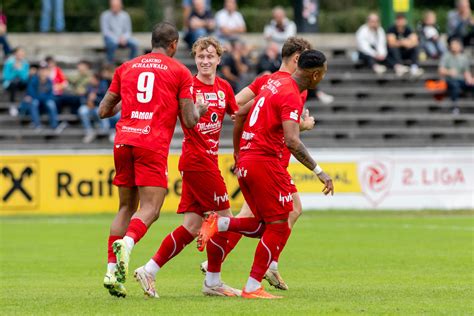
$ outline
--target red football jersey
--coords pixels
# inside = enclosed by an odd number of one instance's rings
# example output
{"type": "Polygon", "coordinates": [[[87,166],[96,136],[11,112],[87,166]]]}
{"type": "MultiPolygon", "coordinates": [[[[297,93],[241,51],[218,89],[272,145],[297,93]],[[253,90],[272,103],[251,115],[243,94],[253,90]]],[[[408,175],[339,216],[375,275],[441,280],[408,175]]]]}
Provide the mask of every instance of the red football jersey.
{"type": "Polygon", "coordinates": [[[131,60],[123,64],[116,70],[109,91],[121,95],[122,103],[122,110],[121,117],[116,126],[116,132],[115,143],[135,146],[152,150],[167,157],[169,152],[169,147],[174,131],[179,110],[179,99],[192,98],[192,76],[189,70],[177,60],[160,53],[150,53],[131,60]]]}
{"type": "MultiPolygon", "coordinates": [[[[253,93],[257,96],[265,86],[270,79],[273,80],[284,78],[291,77],[290,73],[282,71],[277,71],[277,72],[270,74],[263,75],[256,78],[248,87],[253,93]]],[[[285,146],[283,150],[281,161],[282,166],[286,169],[288,167],[291,156],[291,153],[287,147],[285,146]]],[[[300,94],[303,105],[306,101],[308,92],[305,90],[300,94]]]]}
{"type": "Polygon", "coordinates": [[[203,83],[195,76],[193,80],[193,96],[194,100],[201,98],[209,103],[208,110],[205,115],[201,117],[195,127],[191,129],[187,129],[182,125],[184,136],[182,152],[179,164],[179,170],[184,171],[204,171],[215,170],[218,166],[218,158],[219,138],[225,113],[232,114],[236,112],[238,108],[232,88],[226,80],[216,77],[214,85],[208,85],[203,83]]]}
{"type": "Polygon", "coordinates": [[[240,152],[239,159],[282,159],[285,148],[282,121],[291,120],[299,124],[300,118],[303,109],[303,105],[298,87],[294,79],[290,77],[280,79],[274,80],[270,78],[264,88],[256,97],[245,123],[240,144],[240,152]]]}

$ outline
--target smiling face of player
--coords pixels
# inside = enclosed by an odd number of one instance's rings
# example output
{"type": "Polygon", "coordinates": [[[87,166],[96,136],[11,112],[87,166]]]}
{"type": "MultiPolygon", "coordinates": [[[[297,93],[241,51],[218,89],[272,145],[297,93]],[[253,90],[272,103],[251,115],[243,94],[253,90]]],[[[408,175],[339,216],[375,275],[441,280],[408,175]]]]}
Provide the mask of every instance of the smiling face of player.
{"type": "Polygon", "coordinates": [[[195,62],[197,66],[198,72],[198,76],[208,78],[212,78],[216,75],[217,67],[221,59],[217,52],[216,48],[211,45],[206,48],[197,48],[195,56],[195,62]]]}

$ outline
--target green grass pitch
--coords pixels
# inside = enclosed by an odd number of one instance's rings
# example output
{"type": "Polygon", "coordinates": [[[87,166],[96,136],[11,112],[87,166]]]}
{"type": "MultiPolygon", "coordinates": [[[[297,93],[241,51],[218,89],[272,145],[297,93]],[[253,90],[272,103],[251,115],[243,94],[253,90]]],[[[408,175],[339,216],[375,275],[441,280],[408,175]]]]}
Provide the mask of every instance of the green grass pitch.
{"type": "MultiPolygon", "coordinates": [[[[412,314],[441,315],[474,315],[474,277],[473,252],[474,220],[472,212],[343,212],[306,212],[297,224],[280,261],[280,271],[290,287],[288,292],[269,291],[286,296],[281,301],[251,301],[238,298],[205,298],[200,292],[203,279],[198,267],[200,262],[205,259],[204,254],[197,252],[193,243],[159,272],[157,279],[157,289],[161,297],[157,300],[145,299],[140,289],[131,276],[127,285],[129,296],[125,299],[112,298],[101,285],[106,265],[106,240],[112,215],[44,217],[0,217],[0,314],[81,314],[86,315],[107,314],[111,315],[208,314],[266,314],[270,315],[335,314],[405,315],[412,314]]],[[[131,271],[143,264],[153,255],[163,237],[181,222],[181,216],[173,214],[163,214],[135,249],[131,262],[131,271]]],[[[257,241],[246,239],[241,242],[229,257],[223,268],[223,279],[230,285],[241,288],[246,280],[257,241]]]]}

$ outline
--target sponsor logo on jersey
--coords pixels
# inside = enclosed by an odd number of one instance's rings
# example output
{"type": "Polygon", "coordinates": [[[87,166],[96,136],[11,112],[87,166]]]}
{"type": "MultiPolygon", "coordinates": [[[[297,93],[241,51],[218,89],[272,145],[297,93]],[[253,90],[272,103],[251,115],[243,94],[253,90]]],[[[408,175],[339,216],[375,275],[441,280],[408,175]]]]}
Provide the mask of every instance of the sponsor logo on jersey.
{"type": "Polygon", "coordinates": [[[236,174],[238,178],[242,178],[247,176],[247,174],[248,170],[242,167],[238,167],[240,168],[236,168],[235,173],[236,174]]]}
{"type": "Polygon", "coordinates": [[[247,141],[252,140],[255,135],[254,133],[243,131],[242,135],[242,139],[247,140],[247,141]]]}
{"type": "Polygon", "coordinates": [[[218,114],[214,112],[211,114],[211,121],[214,123],[218,121],[218,114]]]}
{"type": "Polygon", "coordinates": [[[216,205],[220,205],[220,203],[224,203],[228,201],[229,201],[229,197],[227,193],[227,192],[223,195],[219,196],[215,191],[214,194],[214,201],[218,204],[216,205]]]}
{"type": "Polygon", "coordinates": [[[153,115],[153,112],[146,112],[136,111],[132,111],[131,114],[131,118],[134,119],[144,120],[148,120],[152,119],[153,115]]]}
{"type": "Polygon", "coordinates": [[[217,100],[217,96],[216,93],[204,93],[205,99],[206,100],[210,101],[214,101],[217,100]]]}
{"type": "Polygon", "coordinates": [[[148,125],[141,131],[143,132],[141,133],[146,135],[150,133],[151,129],[152,128],[148,125]]]}
{"type": "Polygon", "coordinates": [[[290,203],[288,202],[293,201],[293,197],[292,197],[291,193],[286,194],[288,195],[283,196],[280,191],[279,196],[279,201],[284,207],[285,203],[290,203]]]}
{"type": "Polygon", "coordinates": [[[296,121],[299,121],[298,110],[294,110],[296,111],[292,111],[290,114],[290,118],[296,121]]]}
{"type": "Polygon", "coordinates": [[[218,91],[218,96],[220,100],[226,99],[225,98],[225,93],[221,90],[218,91]]]}
{"type": "Polygon", "coordinates": [[[218,104],[220,108],[225,108],[226,105],[225,100],[220,100],[219,99],[218,104]]]}
{"type": "Polygon", "coordinates": [[[202,133],[203,134],[212,134],[220,131],[222,126],[221,122],[219,121],[215,122],[203,123],[198,123],[197,126],[198,131],[202,133]]]}
{"type": "Polygon", "coordinates": [[[151,127],[147,125],[146,127],[142,128],[138,128],[127,126],[122,126],[122,127],[121,131],[125,133],[143,134],[146,135],[150,133],[151,129],[151,127]]]}

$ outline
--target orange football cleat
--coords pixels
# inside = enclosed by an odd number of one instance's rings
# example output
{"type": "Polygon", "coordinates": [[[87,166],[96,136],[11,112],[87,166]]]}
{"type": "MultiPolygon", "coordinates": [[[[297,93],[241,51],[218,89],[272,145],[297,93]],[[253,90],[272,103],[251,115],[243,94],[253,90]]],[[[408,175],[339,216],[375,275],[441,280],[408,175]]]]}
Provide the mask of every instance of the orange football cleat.
{"type": "Polygon", "coordinates": [[[205,248],[207,244],[207,243],[218,231],[218,225],[217,221],[219,216],[214,212],[211,212],[208,217],[207,217],[203,223],[198,236],[197,241],[197,246],[198,250],[202,252],[205,248]]]}
{"type": "Polygon", "coordinates": [[[251,292],[246,292],[244,288],[242,292],[241,297],[251,299],[280,299],[284,297],[280,296],[277,296],[269,293],[264,290],[263,286],[261,287],[255,291],[251,292]]]}

